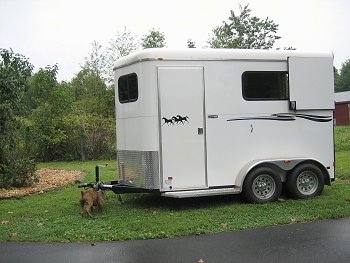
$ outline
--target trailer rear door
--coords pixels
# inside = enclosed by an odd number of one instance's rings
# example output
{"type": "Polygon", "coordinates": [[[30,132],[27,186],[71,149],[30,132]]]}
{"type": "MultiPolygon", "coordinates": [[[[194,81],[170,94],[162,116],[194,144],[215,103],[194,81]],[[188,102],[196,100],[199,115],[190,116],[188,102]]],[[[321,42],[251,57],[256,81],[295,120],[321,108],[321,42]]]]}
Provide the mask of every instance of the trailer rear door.
{"type": "Polygon", "coordinates": [[[167,191],[171,190],[194,189],[198,189],[205,188],[207,184],[206,175],[206,167],[204,113],[204,88],[203,67],[158,67],[158,87],[160,111],[160,138],[162,190],[167,191]]]}

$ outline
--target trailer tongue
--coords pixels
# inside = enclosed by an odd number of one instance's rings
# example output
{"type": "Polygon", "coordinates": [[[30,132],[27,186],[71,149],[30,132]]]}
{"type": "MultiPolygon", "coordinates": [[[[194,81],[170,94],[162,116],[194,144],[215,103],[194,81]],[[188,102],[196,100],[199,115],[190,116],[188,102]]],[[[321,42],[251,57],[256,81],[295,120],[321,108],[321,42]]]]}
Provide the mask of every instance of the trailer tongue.
{"type": "Polygon", "coordinates": [[[77,188],[91,188],[97,191],[102,190],[102,191],[106,190],[110,190],[119,195],[119,198],[121,201],[120,194],[129,193],[131,193],[153,192],[152,190],[136,187],[129,181],[118,180],[112,181],[100,181],[100,169],[101,167],[105,167],[108,165],[96,165],[95,170],[95,182],[83,183],[79,184],[77,188]]]}

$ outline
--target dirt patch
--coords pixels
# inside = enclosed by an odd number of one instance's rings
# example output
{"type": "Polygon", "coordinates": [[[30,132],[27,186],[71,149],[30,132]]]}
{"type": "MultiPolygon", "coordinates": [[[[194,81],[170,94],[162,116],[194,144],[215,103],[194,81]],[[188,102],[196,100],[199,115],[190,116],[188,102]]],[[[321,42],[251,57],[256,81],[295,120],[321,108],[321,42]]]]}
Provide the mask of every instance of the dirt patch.
{"type": "Polygon", "coordinates": [[[39,183],[33,185],[28,187],[18,188],[4,189],[0,189],[0,199],[11,198],[16,197],[20,197],[36,193],[40,193],[46,191],[56,189],[75,181],[81,181],[84,175],[84,173],[80,171],[74,170],[45,169],[41,169],[37,171],[37,173],[39,179],[39,183]]]}

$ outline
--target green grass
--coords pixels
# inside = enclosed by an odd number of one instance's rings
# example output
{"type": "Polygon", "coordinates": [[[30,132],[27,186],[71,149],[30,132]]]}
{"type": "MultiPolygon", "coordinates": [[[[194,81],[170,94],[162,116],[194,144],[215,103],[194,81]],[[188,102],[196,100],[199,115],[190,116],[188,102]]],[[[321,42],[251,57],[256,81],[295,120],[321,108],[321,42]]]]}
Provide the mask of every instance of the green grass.
{"type": "Polygon", "coordinates": [[[336,177],[339,179],[350,179],[350,151],[343,151],[341,152],[337,152],[336,155],[336,177]]]}
{"type": "Polygon", "coordinates": [[[335,139],[336,161],[336,174],[337,178],[342,179],[350,179],[350,126],[336,126],[335,129],[335,139]]]}
{"type": "MultiPolygon", "coordinates": [[[[332,186],[326,186],[322,195],[308,200],[289,200],[260,205],[248,204],[240,195],[182,199],[168,199],[152,194],[129,194],[123,195],[123,204],[119,203],[112,192],[107,192],[104,212],[94,212],[94,218],[90,219],[81,216],[79,203],[80,191],[74,183],[58,190],[16,199],[0,200],[0,241],[46,241],[65,242],[121,240],[160,238],[238,230],[264,227],[333,218],[350,217],[350,149],[346,146],[341,146],[350,131],[350,127],[336,128],[336,169],[337,179],[332,186]]],[[[68,163],[58,162],[40,164],[39,168],[45,167],[67,169],[78,169],[86,171],[85,182],[94,181],[94,169],[96,164],[109,163],[108,167],[101,168],[101,180],[110,180],[116,178],[116,161],[89,161],[87,162],[72,162],[68,163]]]]}
{"type": "Polygon", "coordinates": [[[336,126],[335,129],[335,148],[336,152],[348,151],[349,153],[350,149],[350,126],[336,126]]]}
{"type": "Polygon", "coordinates": [[[290,200],[261,205],[254,205],[248,204],[239,196],[226,196],[191,199],[167,199],[151,194],[131,194],[123,196],[124,202],[120,205],[111,192],[107,194],[105,210],[101,213],[96,212],[93,220],[81,216],[78,204],[79,191],[73,186],[58,191],[27,197],[17,200],[1,200],[1,216],[0,240],[5,241],[13,240],[20,241],[53,241],[62,242],[122,240],[160,238],[227,231],[234,230],[255,228],[332,218],[337,218],[350,216],[350,185],[339,181],[331,187],[326,187],[324,192],[321,196],[307,200],[290,200]]]}
{"type": "MultiPolygon", "coordinates": [[[[26,197],[20,199],[0,200],[0,214],[0,241],[50,241],[63,242],[86,241],[122,240],[160,238],[189,235],[265,227],[283,224],[311,221],[329,218],[337,218],[350,216],[350,183],[343,180],[338,180],[330,187],[326,186],[323,195],[307,200],[290,200],[261,205],[255,205],[247,204],[241,196],[226,196],[183,199],[168,199],[152,194],[131,194],[123,195],[123,204],[119,203],[112,192],[107,192],[105,205],[105,209],[102,213],[94,212],[95,216],[92,220],[81,216],[78,202],[80,191],[75,185],[70,185],[62,189],[26,197]]],[[[40,167],[47,167],[71,169],[84,169],[88,172],[85,181],[93,181],[95,161],[82,163],[76,162],[74,163],[52,163],[40,164],[40,167]]],[[[101,179],[113,179],[115,175],[115,162],[111,161],[108,167],[101,169],[101,179]]]]}

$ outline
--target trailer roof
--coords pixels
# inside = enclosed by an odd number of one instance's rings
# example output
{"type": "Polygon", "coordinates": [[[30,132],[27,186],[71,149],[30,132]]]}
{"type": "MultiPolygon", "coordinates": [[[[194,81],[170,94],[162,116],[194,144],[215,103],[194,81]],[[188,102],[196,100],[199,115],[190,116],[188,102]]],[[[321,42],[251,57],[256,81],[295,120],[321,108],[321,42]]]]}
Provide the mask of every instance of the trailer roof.
{"type": "Polygon", "coordinates": [[[333,57],[333,52],[315,52],[291,50],[266,50],[250,49],[252,50],[244,49],[199,49],[195,48],[179,49],[157,48],[152,48],[135,52],[117,60],[114,65],[114,69],[142,61],[153,60],[204,60],[220,61],[225,60],[273,60],[282,61],[287,60],[287,58],[291,56],[308,57],[333,57]]]}

